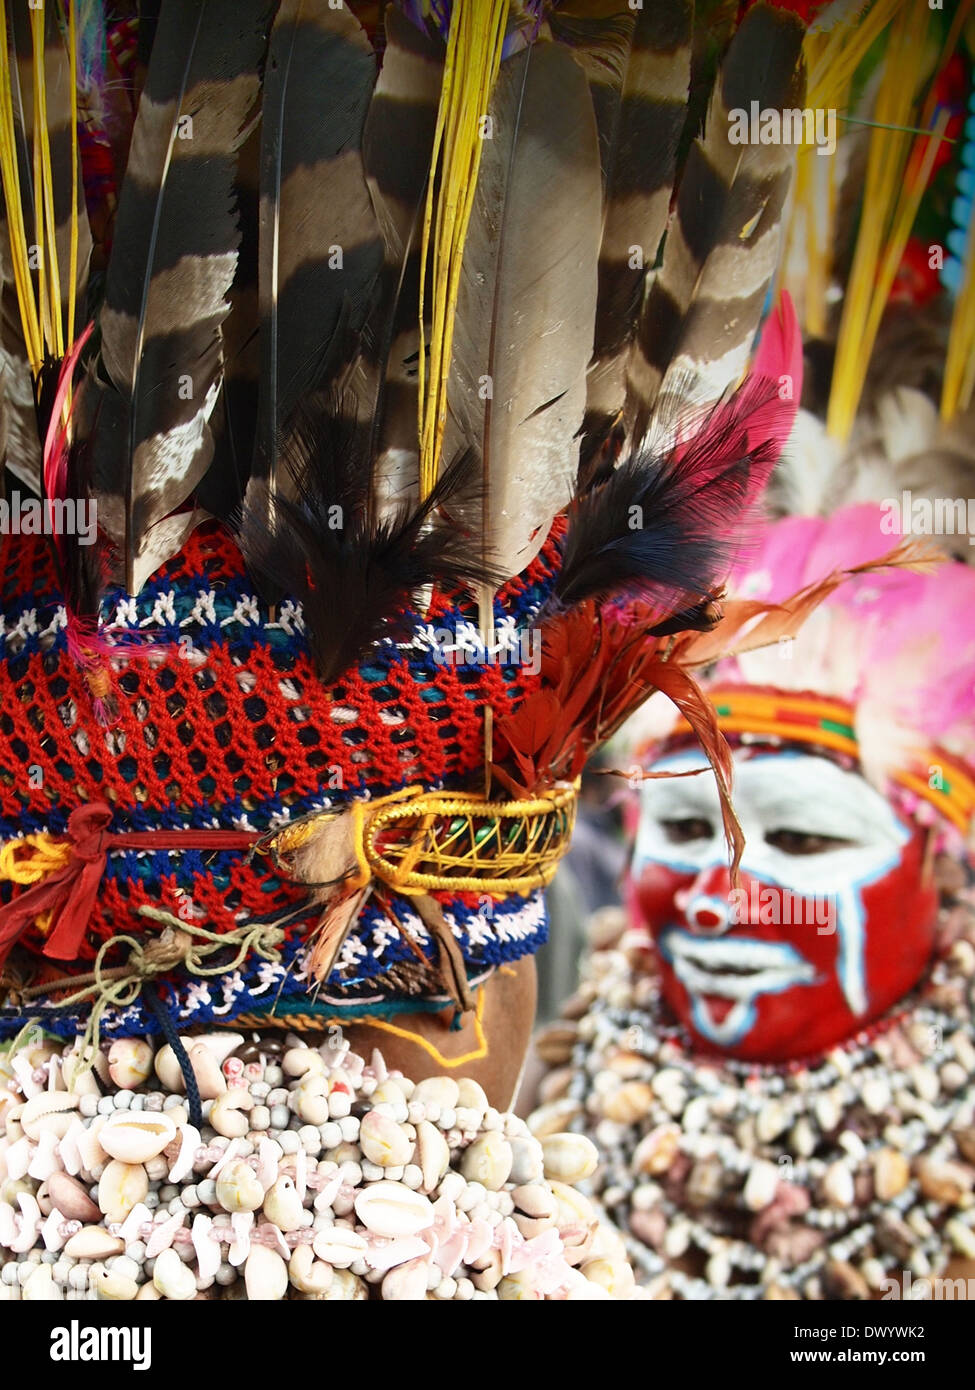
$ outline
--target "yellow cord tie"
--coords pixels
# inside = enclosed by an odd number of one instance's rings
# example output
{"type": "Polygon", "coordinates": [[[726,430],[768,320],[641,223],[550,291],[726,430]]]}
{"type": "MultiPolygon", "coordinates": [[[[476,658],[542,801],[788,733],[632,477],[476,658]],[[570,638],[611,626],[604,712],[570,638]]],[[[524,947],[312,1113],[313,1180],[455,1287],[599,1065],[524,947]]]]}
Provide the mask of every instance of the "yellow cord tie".
{"type": "Polygon", "coordinates": [[[531,799],[498,801],[477,793],[425,792],[415,786],[372,800],[355,801],[350,807],[305,818],[263,841],[261,846],[276,855],[289,854],[317,834],[323,821],[350,813],[357,872],[345,882],[348,888],[365,887],[373,877],[403,896],[417,896],[435,892],[475,892],[503,897],[547,886],[569,846],[576,814],[577,785],[562,784],[531,799]]]}
{"type": "Polygon", "coordinates": [[[473,1023],[477,1047],[457,1057],[445,1057],[434,1044],[420,1034],[382,1019],[366,1018],[360,1019],[329,1019],[322,1026],[347,1026],[357,1023],[374,1028],[405,1040],[420,1048],[433,1058],[437,1064],[447,1069],[453,1069],[485,1058],[488,1054],[488,1045],[483,1026],[483,1016],[485,1004],[485,991],[482,986],[478,991],[476,1008],[474,1012],[473,1023]]]}
{"type": "Polygon", "coordinates": [[[0,845],[0,880],[8,881],[21,885],[29,885],[40,881],[53,872],[65,867],[72,857],[73,849],[69,842],[44,833],[36,833],[10,840],[0,845]]]}
{"type": "Polygon", "coordinates": [[[230,1026],[236,1029],[285,1028],[298,1032],[324,1031],[334,1027],[341,1029],[358,1026],[375,1028],[408,1041],[425,1051],[442,1067],[452,1069],[488,1057],[489,1047],[483,1024],[485,1004],[485,990],[483,986],[477,990],[477,1001],[473,1019],[476,1048],[458,1057],[445,1057],[434,1044],[417,1032],[367,1014],[358,1016],[350,1015],[327,1017],[311,1014],[290,1014],[279,1016],[258,1014],[237,1015],[230,1026]]]}

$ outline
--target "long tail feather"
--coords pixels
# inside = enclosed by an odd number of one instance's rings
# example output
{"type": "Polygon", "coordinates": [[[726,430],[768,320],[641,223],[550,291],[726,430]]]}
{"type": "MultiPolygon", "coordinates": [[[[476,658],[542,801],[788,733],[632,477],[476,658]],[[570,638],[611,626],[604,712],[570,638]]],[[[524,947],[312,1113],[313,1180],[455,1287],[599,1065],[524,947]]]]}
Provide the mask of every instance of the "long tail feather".
{"type": "Polygon", "coordinates": [[[375,60],[367,38],[346,6],[335,8],[325,0],[283,0],[272,31],[263,93],[260,234],[261,384],[255,476],[267,480],[274,497],[277,452],[298,401],[319,386],[327,373],[337,331],[355,330],[367,312],[382,259],[382,246],[362,167],[361,146],[364,121],[375,81],[375,60]]]}
{"type": "Polygon", "coordinates": [[[102,396],[95,465],[102,523],[123,553],[126,588],[136,594],[147,576],[179,548],[195,521],[192,513],[178,512],[207,470],[214,450],[210,421],[220,391],[222,364],[221,328],[237,260],[238,234],[232,194],[236,153],[258,90],[260,62],[266,45],[267,0],[166,0],[161,12],[121,196],[101,322],[101,372],[110,384],[102,396]]]}
{"type": "Polygon", "coordinates": [[[631,438],[643,439],[659,403],[671,393],[677,379],[686,392],[690,373],[697,401],[711,402],[742,375],[778,255],[781,216],[790,181],[795,152],[791,144],[734,143],[740,131],[731,113],[774,112],[802,108],[805,81],[801,57],[803,26],[797,16],[759,3],[749,10],[730,45],[711,100],[704,133],[692,147],[680,182],[675,213],[667,234],[662,265],[651,285],[628,366],[626,418],[631,438]]]}
{"type": "Polygon", "coordinates": [[[222,326],[223,352],[223,385],[221,402],[213,417],[214,458],[196,491],[197,503],[208,512],[232,523],[238,517],[254,461],[254,444],[257,434],[260,371],[259,252],[259,180],[261,133],[260,122],[256,112],[251,119],[251,130],[238,156],[234,194],[239,215],[240,242],[234,279],[228,294],[230,310],[222,326]]]}
{"type": "Polygon", "coordinates": [[[685,121],[690,70],[693,0],[650,0],[638,10],[610,0],[611,14],[605,0],[573,0],[553,13],[551,23],[555,37],[571,45],[589,80],[599,133],[604,186],[604,213],[599,265],[599,286],[593,359],[588,372],[587,401],[580,453],[580,485],[585,486],[612,465],[621,442],[626,360],[643,300],[646,276],[654,264],[667,221],[679,139],[685,121]]]}
{"type": "Polygon", "coordinates": [[[585,76],[566,48],[541,41],[502,64],[489,109],[493,138],[484,141],[476,195],[462,263],[447,401],[445,456],[452,457],[473,443],[483,457],[484,493],[477,505],[461,507],[461,517],[479,540],[481,554],[507,576],[518,574],[542,546],[553,517],[568,503],[575,485],[578,431],[585,405],[585,371],[590,357],[595,309],[600,213],[600,181],[597,132],[585,76]]]}
{"type": "Polygon", "coordinates": [[[439,35],[418,28],[390,4],[385,13],[385,46],[383,61],[362,137],[364,166],[385,249],[380,310],[376,316],[375,351],[362,365],[370,384],[357,392],[368,414],[375,444],[372,471],[372,505],[378,519],[394,516],[403,503],[417,500],[419,489],[419,298],[422,208],[428,184],[446,47],[439,35]]]}

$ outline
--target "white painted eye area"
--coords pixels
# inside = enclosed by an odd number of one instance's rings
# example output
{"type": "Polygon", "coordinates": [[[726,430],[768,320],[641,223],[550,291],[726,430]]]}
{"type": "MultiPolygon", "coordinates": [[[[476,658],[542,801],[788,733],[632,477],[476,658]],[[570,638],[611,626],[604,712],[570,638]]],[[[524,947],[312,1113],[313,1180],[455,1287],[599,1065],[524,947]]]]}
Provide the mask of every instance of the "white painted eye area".
{"type": "MultiPolygon", "coordinates": [[[[771,847],[789,856],[807,856],[825,853],[843,847],[849,847],[854,841],[838,837],[809,832],[799,829],[783,828],[764,833],[764,841],[771,847]]],[[[667,843],[676,846],[706,843],[713,839],[717,829],[710,819],[697,815],[673,816],[659,820],[660,829],[667,843]]]]}
{"type": "MultiPolygon", "coordinates": [[[[741,867],[754,877],[809,893],[835,892],[845,883],[868,881],[889,869],[909,836],[884,797],[857,774],[819,756],[784,752],[776,754],[735,755],[734,805],[747,841],[741,867]]],[[[702,767],[700,774],[651,779],[644,783],[641,795],[641,816],[634,858],[635,873],[654,862],[686,874],[728,863],[720,803],[713,775],[700,754],[686,751],[661,760],[653,770],[683,774],[702,767]]]]}

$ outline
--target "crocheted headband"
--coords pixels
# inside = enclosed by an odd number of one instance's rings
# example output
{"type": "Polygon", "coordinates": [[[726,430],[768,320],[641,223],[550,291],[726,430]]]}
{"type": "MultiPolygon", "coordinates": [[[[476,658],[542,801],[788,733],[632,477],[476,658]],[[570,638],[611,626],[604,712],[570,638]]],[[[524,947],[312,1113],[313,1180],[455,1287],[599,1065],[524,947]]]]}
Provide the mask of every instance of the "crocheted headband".
{"type": "MultiPolygon", "coordinates": [[[[857,707],[850,701],[822,698],[810,692],[795,692],[752,686],[716,685],[706,692],[715,708],[719,727],[730,740],[767,735],[773,741],[809,745],[846,755],[859,762],[863,755],[857,736],[857,707]]],[[[895,785],[934,807],[965,836],[975,814],[975,779],[970,768],[933,743],[925,752],[919,748],[916,755],[917,771],[892,766],[886,774],[895,785]]]]}
{"type": "MultiPolygon", "coordinates": [[[[710,627],[743,521],[794,419],[801,364],[789,303],[771,319],[750,376],[741,381],[769,284],[794,151],[731,144],[729,110],[802,106],[801,23],[785,12],[756,5],[730,40],[704,129],[683,142],[692,42],[692,7],[523,3],[387,5],[381,34],[326,0],[163,0],[145,78],[114,49],[114,75],[137,109],[115,217],[91,218],[106,275],[86,283],[90,237],[81,185],[104,215],[104,158],[79,179],[77,79],[97,128],[100,74],[73,16],[9,6],[11,63],[0,80],[0,160],[23,339],[3,382],[34,387],[43,449],[12,386],[3,399],[9,465],[40,500],[10,497],[3,555],[0,691],[0,947],[6,992],[0,1034],[36,1016],[57,1033],[153,1031],[160,1003],[180,1023],[471,1006],[476,983],[545,939],[542,892],[571,836],[575,785],[587,757],[657,685],[691,711],[702,707],[673,643],[710,627]],[[647,286],[680,174],[661,267],[647,286]]],[[[728,760],[712,717],[699,711],[694,723],[725,778],[728,760]]]]}

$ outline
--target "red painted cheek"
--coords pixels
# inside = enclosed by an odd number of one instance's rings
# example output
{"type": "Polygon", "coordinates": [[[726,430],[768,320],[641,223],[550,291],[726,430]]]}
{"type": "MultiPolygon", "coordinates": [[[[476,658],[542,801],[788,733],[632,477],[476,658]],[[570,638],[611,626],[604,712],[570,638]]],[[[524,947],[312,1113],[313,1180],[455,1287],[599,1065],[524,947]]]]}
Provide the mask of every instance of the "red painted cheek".
{"type": "Polygon", "coordinates": [[[666,925],[682,919],[679,915],[676,899],[688,890],[695,880],[695,874],[679,874],[668,868],[655,864],[648,864],[635,882],[632,881],[631,905],[654,936],[666,925]]]}
{"type": "Polygon", "coordinates": [[[873,1017],[882,1012],[899,999],[917,982],[930,960],[933,951],[937,921],[938,899],[930,873],[924,870],[925,833],[918,829],[906,847],[899,866],[887,877],[865,888],[862,893],[866,922],[865,973],[873,1017]]]}

